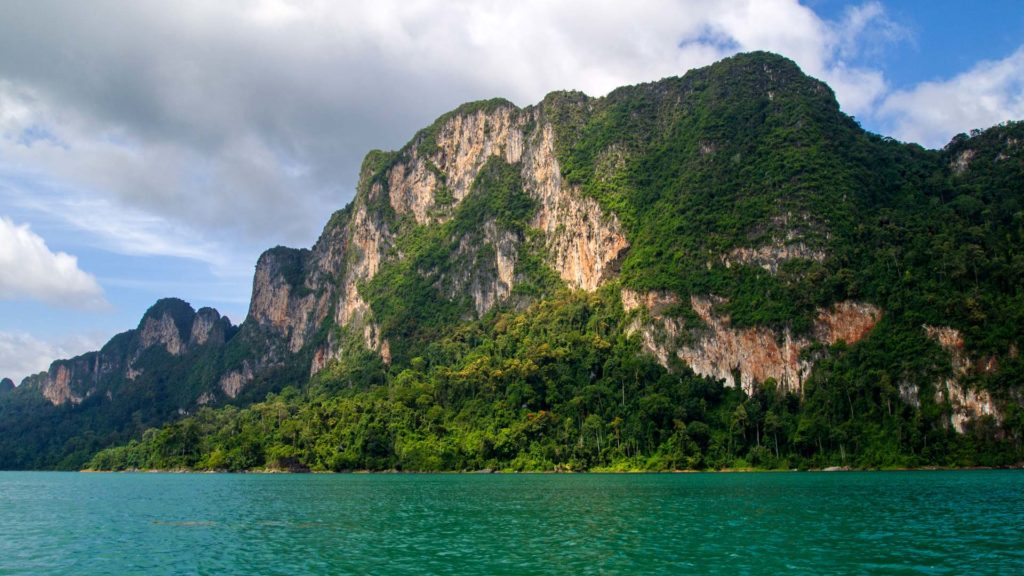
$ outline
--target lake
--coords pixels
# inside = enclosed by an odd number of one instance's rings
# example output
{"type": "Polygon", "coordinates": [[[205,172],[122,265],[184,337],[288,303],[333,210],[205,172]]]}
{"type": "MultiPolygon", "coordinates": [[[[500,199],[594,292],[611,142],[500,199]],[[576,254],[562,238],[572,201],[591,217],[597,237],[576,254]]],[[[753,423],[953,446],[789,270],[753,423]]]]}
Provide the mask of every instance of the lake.
{"type": "Polygon", "coordinates": [[[903,573],[908,574],[1024,574],[1024,471],[923,471],[897,472],[608,475],[359,475],[101,474],[25,472],[0,472],[0,574],[637,574],[903,573]]]}

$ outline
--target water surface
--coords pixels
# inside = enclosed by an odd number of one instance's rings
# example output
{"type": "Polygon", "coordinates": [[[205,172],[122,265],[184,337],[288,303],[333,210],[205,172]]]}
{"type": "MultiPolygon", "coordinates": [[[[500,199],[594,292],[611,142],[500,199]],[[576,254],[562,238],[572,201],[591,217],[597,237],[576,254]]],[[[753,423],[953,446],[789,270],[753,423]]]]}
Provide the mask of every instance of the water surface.
{"type": "Polygon", "coordinates": [[[773,573],[1024,574],[1024,471],[961,471],[945,472],[608,475],[261,475],[0,473],[0,574],[606,574],[768,574],[773,573]]]}

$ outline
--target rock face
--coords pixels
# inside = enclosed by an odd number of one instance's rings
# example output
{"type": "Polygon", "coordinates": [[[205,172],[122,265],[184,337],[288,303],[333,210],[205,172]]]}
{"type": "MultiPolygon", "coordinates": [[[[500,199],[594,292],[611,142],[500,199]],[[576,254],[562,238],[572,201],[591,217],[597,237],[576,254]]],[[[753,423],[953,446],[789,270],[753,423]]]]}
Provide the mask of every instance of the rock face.
{"type": "MultiPolygon", "coordinates": [[[[270,341],[250,359],[249,371],[254,374],[284,355],[299,353],[327,322],[359,337],[366,348],[377,351],[386,362],[390,360],[390,346],[360,288],[373,279],[385,263],[404,257],[395,247],[396,237],[413,226],[437,226],[449,221],[470,192],[483,166],[496,157],[519,171],[523,189],[537,204],[529,225],[541,233],[548,264],[570,287],[592,291],[616,273],[616,265],[629,246],[617,216],[604,213],[593,199],[583,197],[578,189],[564,185],[555,151],[554,131],[537,106],[522,110],[504,101],[461,109],[440,119],[427,135],[422,134],[396,154],[372,153],[364,163],[356,200],[332,221],[311,251],[276,248],[265,253],[256,265],[249,319],[285,344],[283,348],[270,341]]],[[[497,305],[508,303],[520,278],[517,268],[525,237],[501,228],[492,220],[480,223],[481,239],[467,236],[458,240],[451,258],[458,271],[437,282],[443,293],[453,299],[467,294],[472,298],[474,314],[482,315],[497,305]]],[[[309,371],[314,375],[340,355],[342,342],[331,330],[313,345],[309,371]]],[[[227,376],[225,392],[246,384],[246,372],[239,366],[227,376]]]]}
{"type": "Polygon", "coordinates": [[[784,263],[795,260],[803,260],[821,263],[826,260],[827,254],[814,239],[828,236],[826,227],[809,214],[801,212],[786,212],[772,218],[761,226],[749,231],[747,235],[760,240],[752,247],[736,247],[720,257],[721,263],[728,268],[738,265],[759,267],[775,275],[784,263]]]}
{"type": "Polygon", "coordinates": [[[550,124],[544,124],[531,139],[532,144],[524,156],[524,181],[527,191],[539,201],[539,208],[531,225],[544,232],[553,267],[564,281],[572,287],[594,291],[603,280],[616,273],[615,264],[629,246],[617,217],[613,214],[605,214],[593,199],[583,197],[578,190],[563,185],[560,167],[555,155],[553,130],[550,124]]]}
{"type": "MultiPolygon", "coordinates": [[[[189,355],[202,349],[223,347],[234,330],[229,321],[212,308],[203,308],[197,313],[186,303],[177,299],[165,299],[159,301],[145,313],[137,329],[117,335],[100,351],[87,353],[75,358],[53,362],[48,371],[26,378],[21,385],[26,390],[36,391],[53,405],[80,404],[86,399],[99,394],[111,399],[116,395],[115,389],[123,383],[135,381],[147,373],[154,360],[147,360],[152,351],[159,350],[186,363],[189,355]]],[[[167,365],[159,364],[160,369],[166,369],[167,365]]]]}
{"type": "MultiPolygon", "coordinates": [[[[578,189],[564,186],[555,150],[554,131],[536,107],[520,110],[505,102],[489,110],[483,109],[463,115],[457,113],[438,126],[436,141],[429,146],[417,140],[387,172],[389,203],[398,214],[410,214],[421,224],[446,220],[467,195],[478,173],[490,157],[497,157],[520,169],[524,189],[539,205],[530,225],[543,232],[550,255],[550,265],[571,287],[593,290],[613,271],[612,266],[629,246],[616,215],[604,213],[593,199],[583,197],[578,189]],[[446,191],[452,201],[440,208],[435,200],[446,191]],[[529,134],[523,131],[533,125],[529,134]],[[421,151],[425,146],[433,152],[421,151]]],[[[496,267],[509,279],[513,277],[512,271],[500,264],[496,267]]]]}
{"type": "Polygon", "coordinates": [[[983,416],[990,416],[1001,422],[1001,416],[989,393],[985,390],[976,389],[965,385],[963,381],[972,374],[983,372],[993,372],[996,368],[994,358],[973,362],[964,351],[964,341],[961,333],[954,328],[926,325],[922,327],[928,337],[936,342],[950,355],[951,365],[951,375],[936,384],[935,399],[938,403],[948,402],[952,410],[949,422],[957,432],[963,433],[968,422],[983,416]]]}
{"type": "Polygon", "coordinates": [[[15,386],[14,382],[9,378],[2,378],[0,381],[0,394],[4,394],[14,390],[15,386]]]}
{"type": "Polygon", "coordinates": [[[750,265],[757,266],[774,274],[778,272],[779,265],[784,261],[801,259],[822,262],[827,258],[824,251],[811,248],[803,242],[787,243],[778,242],[753,248],[736,248],[730,251],[722,260],[726,267],[730,267],[734,265],[750,265]]]}
{"type": "Polygon", "coordinates": [[[212,308],[204,307],[198,310],[192,325],[189,341],[189,346],[222,345],[226,342],[227,338],[226,328],[230,328],[230,323],[220,315],[218,311],[212,308]]]}
{"type": "Polygon", "coordinates": [[[466,235],[461,238],[454,258],[463,264],[460,270],[452,274],[445,291],[448,297],[454,299],[463,294],[469,294],[472,298],[475,312],[480,317],[500,302],[506,301],[511,295],[516,279],[515,271],[521,238],[506,230],[501,230],[492,219],[483,224],[483,241],[479,242],[472,236],[466,235]],[[484,247],[491,248],[489,253],[484,247]]]}
{"type": "Polygon", "coordinates": [[[308,251],[278,248],[265,252],[259,259],[254,277],[252,297],[250,303],[249,317],[261,326],[271,329],[286,341],[288,350],[294,353],[301,349],[314,326],[310,316],[317,304],[315,296],[306,287],[301,275],[304,265],[309,258],[308,251]]]}
{"type": "MultiPolygon", "coordinates": [[[[420,274],[440,296],[458,304],[463,320],[483,316],[498,306],[515,306],[530,267],[543,260],[545,279],[556,277],[571,289],[593,291],[619,276],[619,266],[632,249],[644,255],[643,232],[627,235],[626,221],[635,232],[638,214],[607,210],[620,205],[593,191],[593,182],[632,192],[621,176],[636,167],[634,155],[662,149],[648,141],[645,148],[622,135],[620,125],[592,148],[594,181],[580,180],[565,149],[572,148],[587,122],[597,120],[595,98],[556,93],[538,105],[522,108],[501,100],[471,103],[443,116],[397,152],[371,152],[364,161],[354,202],[333,215],[312,249],[272,248],[256,264],[247,319],[238,331],[240,344],[216,368],[211,389],[203,391],[203,403],[235,398],[276,371],[292,369],[288,378],[316,375],[357,345],[377,354],[387,364],[400,349],[396,337],[373,293],[374,280],[399,263],[410,263],[419,232],[443,230],[450,250],[431,253],[432,262],[406,273],[420,274]],[[493,162],[513,171],[519,192],[532,202],[528,216],[512,227],[491,213],[475,219],[471,231],[456,227],[469,199],[490,192],[479,184],[493,162]]],[[[818,310],[810,330],[796,335],[786,327],[738,326],[722,311],[726,301],[712,293],[678,295],[667,291],[643,292],[622,289],[623,308],[635,314],[629,329],[640,337],[644,349],[667,368],[680,361],[701,374],[753,392],[758,384],[774,379],[781,389],[799,393],[816,360],[815,345],[853,344],[868,336],[883,314],[875,304],[845,300],[818,310]]],[[[157,349],[182,360],[201,348],[227,346],[235,331],[216,311],[163,302],[149,311],[133,335],[113,349],[57,363],[31,382],[54,404],[78,403],[96,393],[103,379],[118,373],[131,382],[149,376],[142,356],[157,349]]],[[[784,281],[793,270],[820,270],[828,260],[829,218],[779,191],[768,213],[742,222],[742,235],[731,236],[706,252],[707,267],[746,267],[784,281]]],[[[702,81],[679,85],[679,79],[643,86],[645,109],[629,110],[629,125],[651,122],[651,134],[633,134],[635,140],[667,138],[675,128],[658,117],[668,109],[689,117],[702,81]]],[[[758,90],[767,86],[767,103],[785,100],[779,90],[812,90],[817,97],[831,94],[825,84],[802,77],[792,87],[776,80],[789,65],[774,61],[747,68],[743,78],[758,77],[758,90]]],[[[730,144],[723,136],[692,141],[693,155],[705,163],[724,161],[730,144]]],[[[964,414],[985,413],[990,401],[948,383],[945,392],[964,414]]],[[[959,174],[969,170],[974,153],[968,150],[954,159],[948,168],[959,174]]],[[[732,98],[732,86],[707,98],[732,98]]],[[[917,400],[916,390],[900,390],[908,402],[917,400]]],[[[747,160],[742,153],[727,160],[735,165],[747,160]]]]}
{"type": "Polygon", "coordinates": [[[819,309],[812,331],[813,338],[794,337],[789,329],[778,331],[765,327],[733,328],[729,316],[718,314],[714,309],[725,301],[715,297],[690,297],[690,307],[705,326],[688,327],[682,319],[666,315],[665,310],[680,303],[678,296],[664,292],[639,293],[625,288],[621,294],[624,310],[640,312],[629,328],[640,335],[643,347],[664,366],[670,367],[670,359],[675,356],[700,375],[723,380],[729,386],[740,386],[750,395],[758,384],[772,378],[782,390],[799,393],[815,362],[803,354],[814,342],[831,345],[841,341],[852,344],[864,338],[881,318],[881,310],[869,304],[853,302],[840,302],[827,309],[819,309]]]}
{"type": "Polygon", "coordinates": [[[187,341],[183,341],[181,334],[173,319],[167,312],[158,318],[148,317],[144,318],[143,323],[139,331],[141,345],[144,349],[159,345],[165,348],[170,355],[177,356],[184,352],[187,341]]]}
{"type": "Polygon", "coordinates": [[[219,382],[219,386],[226,396],[233,399],[237,397],[247,382],[253,381],[253,374],[252,369],[248,362],[243,362],[242,369],[230,372],[222,376],[219,382]]]}
{"type": "Polygon", "coordinates": [[[390,204],[397,214],[411,213],[418,224],[443,221],[450,217],[452,208],[466,198],[480,170],[491,156],[498,156],[513,165],[519,163],[523,153],[524,139],[522,129],[528,118],[508,102],[488,110],[484,109],[466,113],[455,113],[437,127],[436,142],[428,143],[429,150],[423,150],[423,141],[416,142],[407,150],[405,158],[390,168],[387,173],[388,191],[390,204]],[[451,202],[438,207],[437,199],[442,189],[450,194],[451,202]]]}

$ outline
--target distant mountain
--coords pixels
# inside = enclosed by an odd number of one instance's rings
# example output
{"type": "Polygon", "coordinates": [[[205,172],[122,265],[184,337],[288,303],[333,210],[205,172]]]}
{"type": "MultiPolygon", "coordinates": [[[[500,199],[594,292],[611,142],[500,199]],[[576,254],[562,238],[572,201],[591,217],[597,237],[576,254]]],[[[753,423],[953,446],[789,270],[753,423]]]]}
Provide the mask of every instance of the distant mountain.
{"type": "Polygon", "coordinates": [[[217,401],[225,395],[217,385],[219,366],[237,329],[210,307],[197,312],[182,300],[170,298],[159,301],[146,312],[137,328],[115,336],[100,351],[87,353],[72,359],[55,361],[48,371],[27,378],[0,401],[0,463],[4,468],[77,467],[99,448],[139,436],[145,429],[178,417],[199,405],[217,401]]]}
{"type": "Polygon", "coordinates": [[[312,250],[275,247],[259,257],[248,316],[237,331],[207,308],[195,313],[181,301],[160,301],[136,330],[117,337],[100,352],[57,363],[0,400],[0,437],[12,447],[31,436],[34,453],[0,450],[0,467],[78,466],[99,447],[142,438],[141,442],[102,453],[94,466],[329,469],[638,468],[823,465],[1003,464],[1022,460],[1024,368],[1019,353],[1024,333],[1024,124],[1012,122],[956,139],[937,152],[868,133],[840,111],[831,89],[779,55],[744,53],[677,78],[617,89],[602,99],[560,91],[525,109],[500,99],[462,105],[419,133],[401,151],[368,153],[354,201],[333,215],[312,250]],[[195,414],[144,436],[142,429],[195,414]]]}

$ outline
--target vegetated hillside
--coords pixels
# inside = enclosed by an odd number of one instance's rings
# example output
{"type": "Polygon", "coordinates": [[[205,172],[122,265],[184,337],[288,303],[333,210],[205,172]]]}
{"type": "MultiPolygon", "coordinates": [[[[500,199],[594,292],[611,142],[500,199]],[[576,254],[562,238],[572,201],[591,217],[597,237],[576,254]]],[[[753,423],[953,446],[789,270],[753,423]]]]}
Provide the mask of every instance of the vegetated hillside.
{"type": "Polygon", "coordinates": [[[216,385],[218,369],[225,355],[230,352],[237,328],[211,308],[202,308],[197,312],[178,298],[157,301],[146,313],[137,328],[115,336],[99,351],[87,353],[72,359],[55,361],[48,371],[28,377],[16,388],[0,392],[0,469],[79,468],[99,449],[140,436],[147,428],[160,425],[179,416],[188,408],[214,401],[221,392],[216,385]]]}
{"type": "Polygon", "coordinates": [[[398,152],[371,152],[364,163],[356,199],[333,216],[311,251],[276,247],[259,258],[249,315],[214,374],[219,392],[186,417],[93,459],[92,467],[358,469],[562,469],[826,465],[1008,464],[1022,460],[1021,349],[1024,201],[1024,123],[1007,123],[931,151],[866,133],[839,109],[831,90],[780,56],[756,53],[736,56],[678,78],[618,89],[602,99],[564,91],[522,110],[502,99],[469,104],[443,116],[398,152]],[[243,407],[269,390],[265,401],[243,407]]]}

